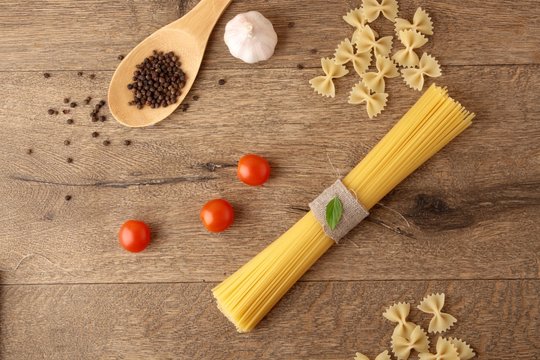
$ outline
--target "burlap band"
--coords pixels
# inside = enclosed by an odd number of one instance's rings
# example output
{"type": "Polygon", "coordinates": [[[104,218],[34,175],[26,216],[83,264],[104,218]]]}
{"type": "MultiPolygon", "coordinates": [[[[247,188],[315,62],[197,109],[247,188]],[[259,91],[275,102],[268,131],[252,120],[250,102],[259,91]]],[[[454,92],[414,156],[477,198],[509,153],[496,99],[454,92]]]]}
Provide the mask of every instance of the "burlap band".
{"type": "Polygon", "coordinates": [[[356,198],[339,179],[335,183],[326,189],[315,199],[308,205],[322,227],[325,233],[337,243],[344,236],[370,214],[359,202],[356,198]],[[326,217],[326,205],[336,196],[339,198],[343,206],[343,213],[340,221],[333,231],[327,224],[326,217]]]}

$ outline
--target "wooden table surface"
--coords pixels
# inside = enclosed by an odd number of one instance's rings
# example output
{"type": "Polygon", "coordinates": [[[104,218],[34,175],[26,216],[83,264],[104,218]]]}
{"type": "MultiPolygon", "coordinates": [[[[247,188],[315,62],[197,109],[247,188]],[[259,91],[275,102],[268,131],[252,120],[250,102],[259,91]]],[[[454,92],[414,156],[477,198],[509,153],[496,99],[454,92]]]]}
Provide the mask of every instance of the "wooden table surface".
{"type": "MultiPolygon", "coordinates": [[[[89,113],[93,104],[104,97],[119,54],[124,54],[153,31],[187,13],[196,0],[77,0],[25,1],[3,0],[0,9],[1,138],[0,143],[0,359],[352,359],[357,350],[373,357],[388,346],[392,327],[380,314],[396,300],[417,303],[429,292],[446,292],[448,311],[460,320],[449,334],[467,339],[482,359],[540,359],[540,195],[540,8],[537,0],[510,1],[504,0],[400,0],[400,16],[410,18],[418,5],[426,9],[434,20],[435,32],[426,49],[440,60],[444,75],[437,81],[477,116],[473,126],[428,162],[374,208],[370,217],[320,260],[252,333],[239,335],[215,307],[210,289],[265,247],[304,214],[307,203],[338,176],[346,174],[420,96],[397,79],[389,80],[390,102],[379,118],[369,120],[362,108],[346,104],[346,96],[356,76],[340,79],[335,100],[315,96],[307,81],[320,72],[319,57],[332,55],[335,45],[352,31],[340,18],[357,1],[234,1],[216,27],[192,95],[199,95],[186,112],[178,111],[154,128],[128,129],[111,120],[92,124],[89,113]],[[269,62],[251,66],[231,58],[222,39],[226,22],[235,14],[258,9],[273,22],[280,40],[274,57],[269,62]],[[208,234],[199,223],[198,212],[204,202],[215,197],[229,198],[237,211],[236,225],[220,235],[208,234]],[[235,162],[247,151],[266,155],[273,167],[273,178],[262,188],[250,188],[235,179],[235,162]],[[116,236],[121,222],[135,217],[149,222],[155,235],[149,248],[138,255],[120,249],[116,236]],[[63,110],[65,96],[79,103],[69,114],[47,115],[48,108],[63,110]],[[94,99],[88,107],[82,101],[89,95],[94,99]]],[[[412,319],[427,327],[428,318],[414,312],[412,319]]]]}

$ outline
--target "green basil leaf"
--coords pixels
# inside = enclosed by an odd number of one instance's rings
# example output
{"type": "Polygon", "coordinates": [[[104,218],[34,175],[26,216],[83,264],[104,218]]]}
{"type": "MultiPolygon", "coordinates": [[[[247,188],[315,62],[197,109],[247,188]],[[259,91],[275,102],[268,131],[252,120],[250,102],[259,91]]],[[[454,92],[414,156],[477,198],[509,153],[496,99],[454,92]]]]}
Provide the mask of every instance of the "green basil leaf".
{"type": "Polygon", "coordinates": [[[342,217],[343,209],[342,203],[337,196],[328,202],[326,209],[326,220],[329,227],[333,230],[337,227],[342,217]]]}

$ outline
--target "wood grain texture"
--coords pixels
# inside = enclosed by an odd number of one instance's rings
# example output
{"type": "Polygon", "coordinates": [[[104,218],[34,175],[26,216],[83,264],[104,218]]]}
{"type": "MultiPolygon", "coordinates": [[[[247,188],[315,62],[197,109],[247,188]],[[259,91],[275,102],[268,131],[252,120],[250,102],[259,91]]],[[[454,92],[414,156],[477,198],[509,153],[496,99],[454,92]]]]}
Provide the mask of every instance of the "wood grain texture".
{"type": "MultiPolygon", "coordinates": [[[[357,76],[337,80],[337,98],[328,100],[314,95],[307,81],[320,73],[319,58],[332,55],[335,45],[352,31],[340,18],[357,1],[234,1],[211,37],[203,68],[188,98],[199,96],[185,113],[178,111],[154,128],[128,129],[111,120],[92,124],[89,114],[94,104],[105,96],[119,54],[124,54],[152,32],[192,9],[196,0],[84,0],[20,1],[4,0],[0,6],[0,228],[0,359],[352,359],[357,350],[372,357],[387,347],[392,327],[380,315],[393,301],[418,301],[429,292],[446,291],[449,311],[460,320],[450,334],[468,339],[482,359],[540,359],[539,341],[540,243],[540,108],[537,85],[540,81],[540,8],[535,0],[512,1],[400,0],[401,16],[410,17],[420,5],[434,17],[435,33],[426,49],[443,64],[443,77],[436,79],[477,116],[474,125],[393,191],[342,244],[331,249],[251,334],[238,335],[216,308],[209,289],[256,254],[304,214],[308,203],[328,184],[351,169],[420,96],[397,79],[388,80],[389,106],[379,118],[370,121],[362,108],[346,104],[346,97],[357,76]],[[230,57],[222,40],[225,22],[240,11],[259,10],[273,21],[280,40],[273,59],[251,67],[230,57]],[[222,235],[205,233],[197,217],[202,203],[217,196],[229,198],[238,213],[235,225],[222,235]],[[235,179],[236,159],[248,152],[260,153],[270,160],[274,174],[265,187],[251,189],[235,179]],[[119,225],[128,218],[140,218],[150,223],[154,236],[152,245],[142,254],[128,254],[118,246],[116,236],[119,225]],[[68,109],[62,101],[67,96],[79,105],[68,109]],[[61,111],[59,116],[47,115],[49,107],[61,111]],[[87,95],[93,98],[90,107],[82,104],[87,95]]],[[[427,327],[428,318],[415,312],[412,319],[427,327]]]]}
{"type": "Polygon", "coordinates": [[[405,281],[299,283],[253,333],[239,335],[216,308],[210,290],[213,284],[133,284],[4,286],[1,293],[2,299],[0,354],[3,359],[167,359],[290,359],[351,360],[357,350],[371,357],[388,348],[393,325],[382,317],[385,307],[399,301],[412,301],[411,319],[427,329],[430,317],[414,308],[426,294],[444,291],[448,294],[445,309],[459,320],[445,336],[461,337],[469,342],[479,355],[476,359],[512,360],[517,359],[539,359],[538,335],[540,330],[538,319],[540,282],[536,280],[522,281],[405,281]]]}
{"type": "MultiPolygon", "coordinates": [[[[123,0],[119,1],[91,0],[19,1],[3,0],[0,18],[2,26],[0,70],[85,70],[111,70],[115,68],[117,54],[125,54],[152,32],[180,17],[196,4],[195,0],[180,1],[172,0],[123,0]]],[[[332,55],[336,45],[353,31],[341,18],[350,8],[358,5],[359,1],[312,1],[308,3],[291,0],[253,2],[245,0],[235,0],[219,22],[210,41],[205,66],[212,69],[235,68],[249,69],[258,68],[295,67],[298,62],[310,67],[319,66],[318,57],[332,55]],[[246,65],[230,56],[222,39],[226,22],[238,13],[253,10],[259,10],[273,22],[280,40],[272,61],[255,66],[246,65]],[[317,49],[317,57],[310,54],[311,49],[317,49]]],[[[537,1],[483,0],[467,1],[466,7],[460,0],[400,1],[400,16],[411,18],[417,6],[421,6],[429,12],[435,22],[435,34],[426,48],[445,65],[497,64],[538,64],[540,60],[540,31],[537,1]]],[[[393,34],[392,26],[386,22],[381,33],[393,34]]],[[[382,21],[375,24],[379,28],[382,21]]]]}
{"type": "MultiPolygon", "coordinates": [[[[24,255],[36,254],[24,260],[15,272],[6,272],[3,280],[8,283],[75,282],[219,281],[243,264],[300,218],[308,203],[327,185],[350,170],[420,96],[396,80],[390,89],[391,101],[386,113],[377,120],[369,121],[362,107],[347,105],[344,93],[355,80],[355,76],[340,81],[339,97],[324,101],[314,95],[306,82],[316,70],[275,70],[248,73],[249,82],[243,81],[246,71],[203,71],[193,91],[201,96],[186,113],[178,112],[157,126],[138,130],[123,127],[110,120],[97,125],[89,120],[90,107],[79,106],[68,115],[48,116],[49,106],[61,110],[64,95],[79,101],[90,95],[97,101],[105,90],[110,73],[97,73],[96,79],[80,78],[73,72],[56,72],[47,80],[39,74],[1,73],[7,115],[0,120],[3,131],[24,136],[6,136],[0,146],[0,160],[5,166],[0,178],[0,192],[5,205],[0,209],[2,268],[13,269],[24,255]],[[199,223],[198,212],[205,200],[220,196],[231,200],[238,212],[236,226],[221,235],[209,235],[199,223]],[[156,233],[152,247],[136,257],[117,247],[116,232],[120,224],[129,216],[148,220],[156,233]],[[272,161],[274,176],[264,188],[249,188],[235,179],[235,162],[243,153],[260,152],[272,161]],[[22,88],[32,103],[11,95],[22,88]],[[216,84],[221,76],[228,81],[223,87],[216,84]],[[75,118],[75,125],[65,124],[67,116],[75,118]],[[121,145],[124,139],[132,139],[132,146],[121,145]],[[104,138],[113,142],[108,148],[102,145],[104,138]],[[69,203],[64,200],[66,193],[74,197],[69,203]],[[71,146],[63,146],[64,139],[71,139],[71,146]],[[71,165],[65,162],[69,155],[75,160],[71,165]],[[101,133],[97,139],[91,136],[93,130],[101,133]],[[26,155],[26,148],[33,148],[33,155],[26,155]]],[[[458,99],[479,115],[473,126],[395,190],[343,244],[334,248],[306,277],[311,280],[397,279],[510,278],[538,278],[540,246],[538,235],[540,155],[539,126],[540,107],[528,85],[540,82],[538,66],[449,67],[441,80],[458,99]],[[500,100],[515,98],[512,107],[500,100]],[[472,76],[478,86],[467,86],[472,76]],[[482,84],[499,84],[495,90],[482,84]]]]}

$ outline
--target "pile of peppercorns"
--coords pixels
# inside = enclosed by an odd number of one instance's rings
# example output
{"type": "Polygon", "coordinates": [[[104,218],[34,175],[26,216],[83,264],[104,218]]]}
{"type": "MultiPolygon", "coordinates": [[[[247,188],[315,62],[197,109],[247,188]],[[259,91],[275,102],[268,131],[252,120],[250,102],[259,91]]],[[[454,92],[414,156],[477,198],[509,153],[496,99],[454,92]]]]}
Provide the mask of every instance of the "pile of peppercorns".
{"type": "Polygon", "coordinates": [[[181,89],[184,87],[186,78],[184,73],[181,68],[181,64],[177,55],[172,51],[165,53],[161,51],[154,50],[152,55],[144,59],[144,61],[136,66],[131,83],[126,86],[133,92],[133,100],[128,103],[141,109],[145,106],[150,106],[151,108],[166,107],[177,102],[178,98],[181,94],[181,89]]]}

